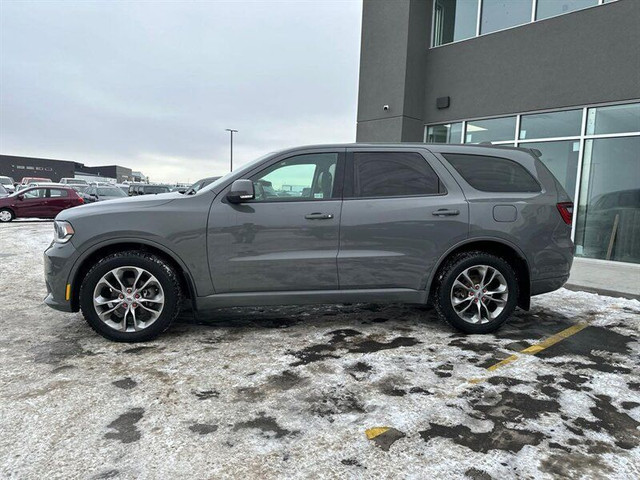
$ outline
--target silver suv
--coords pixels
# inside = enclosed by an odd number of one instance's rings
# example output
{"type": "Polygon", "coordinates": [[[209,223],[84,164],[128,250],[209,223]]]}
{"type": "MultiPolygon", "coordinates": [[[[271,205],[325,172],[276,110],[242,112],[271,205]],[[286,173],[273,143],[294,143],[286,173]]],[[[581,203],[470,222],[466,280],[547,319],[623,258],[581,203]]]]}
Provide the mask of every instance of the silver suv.
{"type": "Polygon", "coordinates": [[[532,151],[507,147],[410,144],[356,144],[303,147],[269,154],[221,178],[190,196],[174,193],[113,200],[65,210],[55,220],[55,240],[45,252],[46,304],[66,312],[82,311],[91,328],[111,340],[130,342],[149,340],[169,328],[185,298],[197,312],[232,306],[358,302],[434,304],[440,316],[464,332],[483,333],[497,329],[518,306],[528,310],[531,296],[559,289],[567,280],[574,255],[570,236],[573,205],[565,191],[532,151]]]}

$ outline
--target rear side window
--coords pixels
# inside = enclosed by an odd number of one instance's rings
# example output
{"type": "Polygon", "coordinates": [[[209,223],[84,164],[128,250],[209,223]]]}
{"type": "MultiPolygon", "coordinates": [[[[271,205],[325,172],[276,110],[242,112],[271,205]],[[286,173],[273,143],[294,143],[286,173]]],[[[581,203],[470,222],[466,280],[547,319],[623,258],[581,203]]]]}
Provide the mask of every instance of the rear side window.
{"type": "Polygon", "coordinates": [[[540,192],[541,188],[539,184],[529,172],[522,166],[514,161],[503,158],[477,155],[457,154],[442,154],[446,159],[464,179],[470,185],[477,190],[491,192],[540,192]]]}
{"type": "Polygon", "coordinates": [[[356,152],[353,156],[353,184],[355,197],[381,197],[427,195],[435,195],[443,192],[439,178],[427,162],[420,154],[413,152],[356,152]]]}
{"type": "Polygon", "coordinates": [[[49,190],[50,194],[50,197],[54,198],[59,197],[66,197],[68,196],[68,192],[67,190],[57,189],[51,189],[49,190]]]}

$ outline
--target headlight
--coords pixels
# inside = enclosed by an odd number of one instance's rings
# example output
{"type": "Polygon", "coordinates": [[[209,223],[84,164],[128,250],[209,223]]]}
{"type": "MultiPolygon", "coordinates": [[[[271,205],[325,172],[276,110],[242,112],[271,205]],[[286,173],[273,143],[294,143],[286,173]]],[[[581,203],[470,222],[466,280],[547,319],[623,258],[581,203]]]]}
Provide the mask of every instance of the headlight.
{"type": "Polygon", "coordinates": [[[75,232],[71,224],[65,221],[54,221],[54,242],[59,243],[67,243],[75,232]]]}

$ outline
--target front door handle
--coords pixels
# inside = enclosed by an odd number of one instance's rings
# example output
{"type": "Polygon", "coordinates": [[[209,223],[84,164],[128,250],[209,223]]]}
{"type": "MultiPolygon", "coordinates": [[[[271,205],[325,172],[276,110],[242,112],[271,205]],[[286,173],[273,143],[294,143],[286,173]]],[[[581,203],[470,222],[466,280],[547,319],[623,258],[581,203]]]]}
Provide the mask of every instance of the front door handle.
{"type": "Polygon", "coordinates": [[[455,216],[460,214],[459,210],[455,209],[438,209],[440,210],[433,211],[432,214],[436,216],[455,216]]]}
{"type": "Polygon", "coordinates": [[[319,213],[311,213],[313,214],[309,214],[305,215],[305,218],[311,220],[316,220],[331,219],[333,218],[333,214],[319,213]]]}

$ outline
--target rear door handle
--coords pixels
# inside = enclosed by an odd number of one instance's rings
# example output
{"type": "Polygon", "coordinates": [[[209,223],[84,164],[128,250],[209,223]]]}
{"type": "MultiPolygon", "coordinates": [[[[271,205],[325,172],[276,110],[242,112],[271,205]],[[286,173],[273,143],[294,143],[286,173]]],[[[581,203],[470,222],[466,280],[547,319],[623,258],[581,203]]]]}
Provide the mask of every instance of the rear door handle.
{"type": "Polygon", "coordinates": [[[455,209],[438,209],[440,210],[433,211],[432,214],[436,216],[455,216],[460,214],[459,210],[455,209]]]}
{"type": "Polygon", "coordinates": [[[309,214],[305,215],[305,218],[311,220],[316,220],[331,219],[333,218],[333,214],[319,213],[311,213],[313,214],[309,214]]]}

